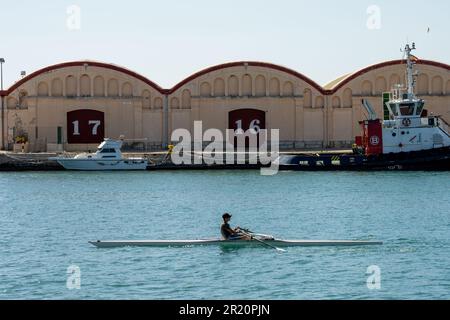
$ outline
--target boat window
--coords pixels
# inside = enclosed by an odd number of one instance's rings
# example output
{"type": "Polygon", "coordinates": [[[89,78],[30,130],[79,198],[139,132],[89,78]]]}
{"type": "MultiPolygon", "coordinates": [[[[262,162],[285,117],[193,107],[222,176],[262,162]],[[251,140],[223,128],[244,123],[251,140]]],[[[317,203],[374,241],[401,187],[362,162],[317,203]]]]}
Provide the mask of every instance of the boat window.
{"type": "Polygon", "coordinates": [[[104,149],[100,152],[103,153],[115,153],[115,149],[111,149],[107,148],[105,149],[104,149]]]}
{"type": "Polygon", "coordinates": [[[424,107],[424,102],[419,102],[417,106],[416,115],[421,115],[424,107]]]}
{"type": "Polygon", "coordinates": [[[102,158],[115,158],[115,156],[102,156],[102,158]]]}
{"type": "Polygon", "coordinates": [[[390,103],[389,106],[391,112],[394,116],[398,116],[397,104],[395,103],[390,103]]]}
{"type": "Polygon", "coordinates": [[[398,106],[400,106],[400,111],[401,115],[406,116],[414,115],[414,110],[415,104],[413,103],[402,103],[398,106]]]}

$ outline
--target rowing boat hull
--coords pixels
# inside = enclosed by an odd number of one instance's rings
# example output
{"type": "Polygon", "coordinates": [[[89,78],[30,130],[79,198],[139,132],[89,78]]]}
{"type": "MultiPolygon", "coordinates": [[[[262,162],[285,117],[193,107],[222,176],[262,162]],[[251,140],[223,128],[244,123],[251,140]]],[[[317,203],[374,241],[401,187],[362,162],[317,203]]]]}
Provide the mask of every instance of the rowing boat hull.
{"type": "MultiPolygon", "coordinates": [[[[221,240],[215,239],[213,240],[141,240],[129,241],[125,240],[109,241],[88,241],[93,245],[100,248],[125,247],[131,246],[146,247],[179,247],[200,246],[209,245],[232,246],[248,246],[263,245],[262,243],[257,241],[237,240],[221,240]]],[[[273,240],[264,240],[265,243],[278,247],[289,247],[302,246],[306,247],[311,246],[355,246],[378,245],[383,243],[379,241],[363,241],[341,240],[283,240],[275,239],[273,240]]]]}

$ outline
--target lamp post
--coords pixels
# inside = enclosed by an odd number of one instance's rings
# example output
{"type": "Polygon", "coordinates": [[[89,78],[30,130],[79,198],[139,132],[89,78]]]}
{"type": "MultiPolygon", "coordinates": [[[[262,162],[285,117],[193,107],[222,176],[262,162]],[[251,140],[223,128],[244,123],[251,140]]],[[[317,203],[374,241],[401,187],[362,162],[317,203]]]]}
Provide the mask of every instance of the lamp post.
{"type": "Polygon", "coordinates": [[[3,63],[5,63],[5,59],[4,58],[0,58],[0,73],[1,81],[0,88],[1,86],[1,91],[3,91],[3,63]]]}
{"type": "MultiPolygon", "coordinates": [[[[1,102],[1,147],[3,151],[5,149],[4,142],[4,97],[2,94],[0,98],[1,102]]],[[[4,58],[0,58],[0,91],[3,91],[3,63],[5,63],[5,59],[4,58]]]]}

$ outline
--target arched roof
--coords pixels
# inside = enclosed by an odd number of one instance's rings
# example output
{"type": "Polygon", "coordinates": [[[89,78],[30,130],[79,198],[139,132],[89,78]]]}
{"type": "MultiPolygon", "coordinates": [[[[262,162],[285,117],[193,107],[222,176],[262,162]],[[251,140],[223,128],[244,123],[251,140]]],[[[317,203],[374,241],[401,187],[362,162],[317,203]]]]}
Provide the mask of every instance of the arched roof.
{"type": "Polygon", "coordinates": [[[238,62],[232,62],[218,65],[207,68],[195,73],[183,80],[177,84],[171,89],[169,89],[169,93],[174,92],[187,83],[205,74],[223,69],[234,67],[243,66],[250,66],[268,68],[287,73],[306,82],[322,93],[323,89],[319,84],[302,74],[291,69],[278,65],[264,62],[248,61],[240,61],[238,62]]]}
{"type": "MultiPolygon", "coordinates": [[[[89,65],[90,66],[105,68],[123,73],[138,79],[142,81],[163,94],[169,94],[174,92],[187,83],[205,74],[223,69],[240,66],[251,66],[269,68],[289,74],[304,81],[320,92],[325,95],[329,95],[333,94],[345,85],[354,79],[368,72],[381,68],[389,66],[404,64],[406,60],[396,60],[388,61],[372,65],[345,76],[340,77],[333,81],[323,87],[304,75],[291,69],[278,65],[264,62],[248,61],[231,62],[210,67],[195,73],[183,80],[170,89],[164,89],[149,79],[135,72],[125,68],[112,64],[86,60],[84,61],[76,61],[57,64],[43,68],[32,73],[17,82],[8,89],[0,92],[1,97],[8,95],[26,82],[42,74],[50,71],[68,67],[89,65]]],[[[419,60],[416,64],[428,65],[450,70],[450,65],[438,62],[427,60],[419,60]]]]}
{"type": "MultiPolygon", "coordinates": [[[[397,65],[405,64],[405,60],[391,60],[393,61],[388,61],[372,65],[350,74],[346,76],[340,77],[326,85],[326,94],[334,94],[338,90],[351,81],[360,76],[368,72],[385,67],[397,65]]],[[[425,60],[419,59],[416,63],[420,65],[428,65],[445,69],[450,70],[450,65],[442,63],[429,60],[425,60]]]]}
{"type": "Polygon", "coordinates": [[[86,60],[84,61],[75,61],[62,63],[49,66],[38,70],[28,75],[19,81],[14,84],[8,89],[3,91],[2,95],[7,95],[9,94],[28,81],[44,73],[51,71],[68,67],[83,66],[87,64],[88,66],[99,67],[121,72],[128,75],[138,79],[142,81],[152,87],[163,94],[165,90],[155,83],[147,78],[135,72],[125,68],[112,64],[100,62],[86,60]]]}

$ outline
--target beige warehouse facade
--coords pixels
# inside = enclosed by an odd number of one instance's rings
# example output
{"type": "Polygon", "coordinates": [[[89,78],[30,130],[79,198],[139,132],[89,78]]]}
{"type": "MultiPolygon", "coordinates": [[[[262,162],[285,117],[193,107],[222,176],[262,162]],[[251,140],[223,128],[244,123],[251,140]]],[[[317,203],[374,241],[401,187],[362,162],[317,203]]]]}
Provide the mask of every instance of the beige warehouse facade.
{"type": "MultiPolygon", "coordinates": [[[[123,134],[131,148],[146,150],[163,148],[170,143],[171,132],[179,127],[192,131],[194,121],[202,121],[203,129],[216,128],[224,131],[242,126],[243,130],[256,123],[261,127],[280,130],[280,148],[286,149],[349,147],[360,132],[358,122],[366,117],[360,99],[365,98],[374,106],[379,116],[383,118],[382,94],[398,83],[404,83],[405,66],[404,61],[396,60],[377,64],[339,78],[323,87],[296,71],[274,64],[248,61],[223,64],[203,70],[189,77],[170,89],[165,89],[141,75],[116,65],[90,61],[77,61],[55,65],[36,71],[0,93],[3,103],[1,117],[2,148],[10,150],[21,137],[26,137],[30,150],[35,152],[60,150],[75,151],[93,150],[103,137],[117,138],[123,134]]],[[[416,94],[426,100],[426,109],[450,122],[450,65],[421,59],[415,68],[420,72],[417,78],[416,94]]]]}

